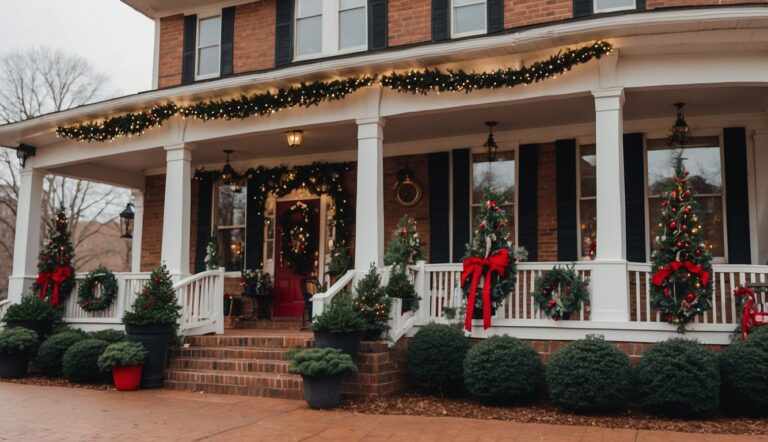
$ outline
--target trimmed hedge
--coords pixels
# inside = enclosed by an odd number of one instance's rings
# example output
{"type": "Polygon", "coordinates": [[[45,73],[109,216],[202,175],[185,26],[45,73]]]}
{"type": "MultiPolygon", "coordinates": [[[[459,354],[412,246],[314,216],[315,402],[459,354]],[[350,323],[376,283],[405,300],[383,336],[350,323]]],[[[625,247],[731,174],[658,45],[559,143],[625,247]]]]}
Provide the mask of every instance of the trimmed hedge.
{"type": "Polygon", "coordinates": [[[110,329],[106,329],[87,333],[93,339],[97,339],[105,341],[111,344],[116,343],[122,342],[127,340],[127,335],[122,331],[110,329]]]}
{"type": "Polygon", "coordinates": [[[63,375],[63,369],[62,365],[65,352],[74,344],[87,338],[87,335],[80,331],[68,330],[49,337],[41,344],[35,362],[45,376],[54,377],[59,377],[63,375]]]}
{"type": "Polygon", "coordinates": [[[752,416],[765,416],[768,412],[768,354],[759,347],[745,343],[737,343],[727,347],[718,356],[721,380],[721,408],[726,414],[752,416]]]}
{"type": "Polygon", "coordinates": [[[631,392],[631,380],[632,366],[627,355],[613,345],[606,342],[600,337],[589,337],[574,342],[556,351],[551,357],[546,369],[546,380],[551,399],[561,408],[572,411],[586,413],[610,411],[621,411],[627,405],[631,392]]]}
{"type": "Polygon", "coordinates": [[[537,398],[543,379],[543,370],[539,355],[529,344],[509,336],[493,336],[474,346],[468,351],[464,364],[464,382],[470,393],[482,401],[506,403],[530,401],[537,398]]]}
{"type": "Polygon", "coordinates": [[[671,417],[682,417],[689,418],[705,416],[716,411],[719,406],[720,376],[719,369],[715,355],[698,342],[679,338],[674,338],[657,343],[644,353],[637,367],[637,382],[642,406],[653,413],[671,417]]]}
{"type": "Polygon", "coordinates": [[[66,378],[72,382],[85,383],[95,383],[104,381],[108,378],[100,369],[98,365],[98,359],[109,344],[105,341],[96,339],[85,339],[74,344],[64,353],[63,360],[63,372],[66,378]]]}
{"type": "Polygon", "coordinates": [[[415,335],[409,344],[407,360],[407,371],[412,384],[417,387],[429,390],[451,390],[455,393],[461,390],[461,384],[463,380],[463,364],[469,345],[468,340],[461,331],[451,326],[442,324],[430,324],[421,328],[415,335]]]}

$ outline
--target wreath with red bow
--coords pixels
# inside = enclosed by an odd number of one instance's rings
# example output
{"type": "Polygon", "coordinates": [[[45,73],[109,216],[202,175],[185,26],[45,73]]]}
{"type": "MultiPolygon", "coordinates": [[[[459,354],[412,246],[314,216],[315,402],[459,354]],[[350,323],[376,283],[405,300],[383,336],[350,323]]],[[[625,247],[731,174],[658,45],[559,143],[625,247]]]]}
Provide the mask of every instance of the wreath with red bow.
{"type": "Polygon", "coordinates": [[[303,202],[299,201],[283,214],[280,221],[281,229],[281,265],[285,265],[299,275],[308,275],[314,268],[315,251],[313,246],[316,242],[311,240],[311,231],[315,221],[313,210],[303,202]]]}
{"type": "Polygon", "coordinates": [[[569,319],[573,313],[580,311],[582,304],[588,300],[587,284],[575,270],[574,266],[562,267],[557,266],[538,277],[535,282],[536,290],[531,294],[542,312],[554,320],[569,319]]]}
{"type": "Polygon", "coordinates": [[[90,272],[80,284],[78,290],[78,303],[83,310],[89,312],[94,312],[107,309],[113,303],[118,291],[118,283],[115,275],[103,266],[99,266],[94,270],[90,272]],[[96,296],[97,292],[97,286],[100,288],[98,297],[96,296]]]}

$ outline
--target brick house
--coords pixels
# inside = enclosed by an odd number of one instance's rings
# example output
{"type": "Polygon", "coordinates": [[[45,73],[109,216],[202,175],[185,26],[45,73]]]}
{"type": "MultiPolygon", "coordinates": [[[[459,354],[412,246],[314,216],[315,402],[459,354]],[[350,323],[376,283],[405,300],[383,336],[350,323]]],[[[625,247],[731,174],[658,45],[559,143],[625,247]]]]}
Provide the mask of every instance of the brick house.
{"type": "Polygon", "coordinates": [[[713,345],[725,344],[738,319],[731,288],[748,281],[764,281],[768,270],[768,212],[768,163],[768,59],[768,9],[764,1],[657,0],[330,0],[192,1],[122,0],[155,21],[154,86],[152,90],[0,127],[0,144],[37,147],[23,171],[10,299],[14,299],[33,276],[39,236],[39,195],[43,172],[62,173],[134,189],[135,216],[133,273],[120,283],[129,285],[163,260],[182,286],[210,280],[211,312],[185,317],[189,335],[221,330],[220,301],[223,290],[235,291],[242,268],[262,267],[275,275],[280,316],[294,316],[303,311],[295,276],[285,272],[280,253],[281,217],[297,200],[309,204],[317,213],[311,236],[317,238],[314,272],[323,282],[338,226],[334,221],[340,200],[299,186],[289,192],[271,192],[260,185],[258,170],[287,166],[273,189],[291,181],[290,174],[315,162],[353,164],[338,180],[354,213],[347,228],[355,268],[314,301],[317,309],[374,263],[381,267],[385,242],[402,214],[414,216],[428,253],[428,262],[412,270],[424,307],[412,316],[392,315],[396,337],[411,334],[423,323],[444,320],[444,307],[453,306],[461,256],[469,239],[482,185],[490,182],[507,196],[502,206],[512,215],[511,238],[529,252],[529,262],[520,265],[519,283],[489,331],[479,333],[509,333],[541,343],[541,348],[593,332],[633,349],[676,333],[649,306],[647,294],[660,180],[670,175],[667,137],[675,119],[675,103],[682,102],[692,138],[687,145],[688,167],[705,184],[699,194],[707,245],[715,257],[715,308],[689,328],[691,335],[713,345]],[[230,100],[306,83],[433,69],[475,72],[525,68],[558,52],[588,46],[599,39],[611,43],[613,51],[530,85],[459,92],[407,94],[376,80],[317,106],[274,106],[268,116],[239,117],[240,105],[231,101],[224,119],[194,104],[230,100]],[[577,320],[555,323],[542,317],[528,297],[535,276],[559,262],[574,263],[580,273],[590,276],[590,304],[577,320]],[[205,246],[215,230],[225,272],[204,272],[205,246]],[[57,131],[132,113],[136,117],[108,134],[104,128],[57,131]],[[171,102],[191,109],[144,125],[150,108],[171,102]],[[420,199],[396,194],[405,172],[420,188],[420,199]],[[486,152],[487,121],[493,121],[498,152],[492,162],[486,152]],[[216,173],[228,163],[243,179],[226,185],[216,173]],[[303,137],[298,147],[288,147],[286,133],[300,130],[303,137]]]}

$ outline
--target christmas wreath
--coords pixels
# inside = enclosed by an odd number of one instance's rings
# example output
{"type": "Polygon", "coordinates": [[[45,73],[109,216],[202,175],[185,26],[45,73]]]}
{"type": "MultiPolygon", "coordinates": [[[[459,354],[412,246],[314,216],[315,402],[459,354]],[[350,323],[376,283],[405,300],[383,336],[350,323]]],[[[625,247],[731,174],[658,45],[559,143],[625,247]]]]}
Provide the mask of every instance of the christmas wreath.
{"type": "Polygon", "coordinates": [[[545,314],[554,320],[569,319],[572,313],[579,311],[582,305],[588,298],[588,294],[584,280],[576,272],[573,266],[563,267],[559,266],[545,272],[537,278],[535,283],[536,289],[532,294],[534,300],[545,314]]]}
{"type": "Polygon", "coordinates": [[[299,275],[307,275],[314,269],[314,242],[309,239],[311,235],[310,231],[313,224],[313,213],[310,207],[300,201],[292,206],[289,210],[282,215],[281,220],[281,263],[285,265],[299,275]]]}
{"type": "Polygon", "coordinates": [[[80,284],[78,291],[78,303],[82,309],[88,312],[93,312],[107,309],[113,303],[118,291],[118,283],[115,275],[103,266],[99,266],[94,270],[90,272],[80,284]],[[97,284],[100,289],[100,297],[96,296],[97,288],[97,284]]]}

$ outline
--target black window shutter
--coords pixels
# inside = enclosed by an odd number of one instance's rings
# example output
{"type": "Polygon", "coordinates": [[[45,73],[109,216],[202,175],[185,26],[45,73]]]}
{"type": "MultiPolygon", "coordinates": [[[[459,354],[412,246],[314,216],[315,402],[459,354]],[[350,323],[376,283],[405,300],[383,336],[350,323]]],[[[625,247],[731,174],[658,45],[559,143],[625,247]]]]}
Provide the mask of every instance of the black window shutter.
{"type": "Polygon", "coordinates": [[[235,7],[222,8],[221,23],[221,48],[220,71],[220,76],[227,76],[233,74],[233,49],[234,31],[235,7]]]}
{"type": "Polygon", "coordinates": [[[537,261],[537,227],[538,223],[537,216],[537,181],[538,159],[538,145],[534,144],[520,145],[519,160],[519,182],[518,221],[517,225],[518,237],[518,243],[528,251],[528,261],[537,261]]]}
{"type": "Polygon", "coordinates": [[[631,262],[646,262],[646,236],[645,213],[645,191],[643,133],[633,133],[623,135],[624,178],[625,194],[625,210],[626,246],[627,260],[631,262]]]}
{"type": "Polygon", "coordinates": [[[636,0],[636,9],[639,10],[645,10],[646,8],[646,0],[636,0]]]}
{"type": "Polygon", "coordinates": [[[450,258],[449,253],[449,176],[450,154],[446,152],[437,152],[428,155],[429,189],[429,212],[430,226],[429,249],[429,261],[433,263],[448,263],[450,258]]]}
{"type": "Polygon", "coordinates": [[[196,37],[197,19],[197,15],[186,15],[184,19],[183,50],[182,71],[182,84],[188,84],[194,82],[195,76],[196,37]]]}
{"type": "Polygon", "coordinates": [[[432,39],[435,41],[445,40],[450,38],[450,0],[432,0],[432,39]]]}
{"type": "Polygon", "coordinates": [[[728,254],[728,260],[730,264],[751,264],[751,252],[747,178],[748,174],[747,159],[746,136],[745,128],[741,127],[724,128],[724,145],[725,195],[727,230],[728,254]]]}
{"type": "Polygon", "coordinates": [[[503,0],[487,0],[487,30],[488,34],[502,31],[504,29],[503,0]]]}
{"type": "Polygon", "coordinates": [[[294,0],[277,0],[276,7],[276,32],[275,36],[276,46],[276,58],[275,62],[276,66],[280,66],[290,63],[293,57],[293,21],[294,15],[293,8],[294,0]]]}
{"type": "Polygon", "coordinates": [[[573,0],[573,17],[576,18],[585,17],[589,16],[593,14],[593,0],[573,0]]]}
{"type": "Polygon", "coordinates": [[[207,253],[207,246],[210,240],[211,232],[213,192],[214,178],[206,173],[198,184],[198,203],[197,224],[195,258],[195,273],[199,273],[205,271],[205,260],[207,253]]]}
{"type": "Polygon", "coordinates": [[[368,0],[368,50],[387,48],[388,31],[387,28],[388,21],[387,0],[368,0]]]}
{"type": "Polygon", "coordinates": [[[452,241],[453,245],[452,256],[452,262],[460,262],[464,254],[466,245],[470,240],[471,219],[470,204],[470,154],[469,149],[460,149],[452,151],[453,193],[453,224],[452,228],[453,236],[452,241]]]}
{"type": "Polygon", "coordinates": [[[262,269],[263,253],[264,223],[263,214],[259,214],[255,198],[258,191],[257,186],[254,180],[248,180],[247,186],[246,209],[246,227],[245,268],[250,269],[262,269]]]}
{"type": "Polygon", "coordinates": [[[577,226],[576,164],[576,141],[572,139],[556,141],[556,193],[557,215],[557,247],[558,261],[576,261],[578,256],[577,245],[579,232],[577,226]]]}

